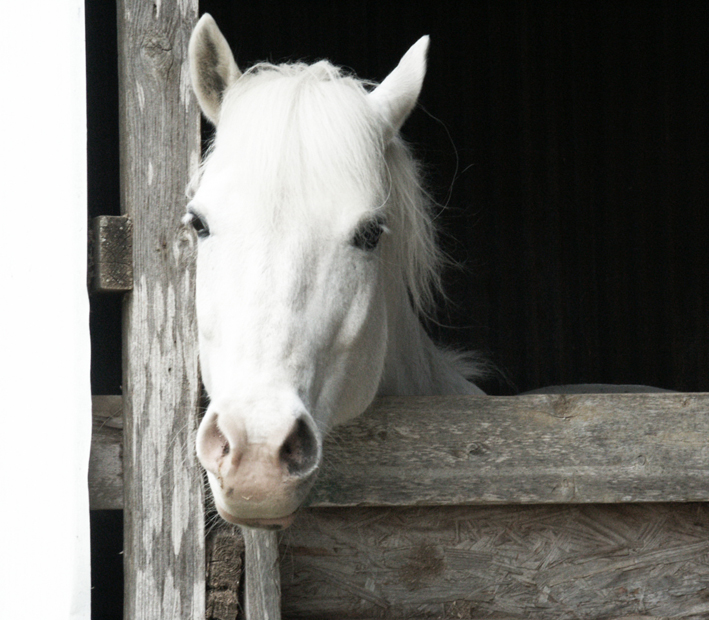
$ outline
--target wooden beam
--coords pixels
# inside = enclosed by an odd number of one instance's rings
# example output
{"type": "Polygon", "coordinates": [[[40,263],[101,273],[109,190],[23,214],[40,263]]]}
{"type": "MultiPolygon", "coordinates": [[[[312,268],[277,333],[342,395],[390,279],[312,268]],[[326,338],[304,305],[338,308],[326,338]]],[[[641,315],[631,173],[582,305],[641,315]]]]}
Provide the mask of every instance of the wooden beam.
{"type": "Polygon", "coordinates": [[[199,113],[188,85],[187,51],[189,35],[197,19],[198,0],[186,0],[177,3],[118,0],[117,7],[119,74],[119,104],[122,213],[133,221],[133,259],[134,287],[124,300],[123,389],[124,430],[123,463],[125,528],[124,539],[125,596],[124,617],[131,620],[190,619],[205,617],[205,564],[202,479],[194,451],[199,394],[194,303],[193,238],[179,222],[186,202],[185,188],[200,158],[199,113]]]}
{"type": "MultiPolygon", "coordinates": [[[[510,397],[428,397],[381,399],[364,416],[333,432],[324,445],[325,462],[311,499],[312,506],[383,506],[489,504],[671,502],[709,501],[709,443],[709,394],[661,394],[545,395],[510,397]]],[[[100,448],[112,464],[105,463],[103,471],[111,471],[113,483],[120,478],[118,456],[112,429],[101,424],[94,437],[94,451],[100,448]]],[[[121,506],[116,484],[106,487],[92,474],[92,508],[121,506]]]]}
{"type": "Polygon", "coordinates": [[[326,462],[310,501],[313,506],[387,506],[570,503],[680,502],[709,500],[709,395],[705,394],[660,394],[576,395],[540,395],[516,397],[455,397],[393,398],[382,401],[376,408],[329,437],[324,450],[326,462]]]}
{"type": "Polygon", "coordinates": [[[245,596],[246,620],[281,620],[281,603],[280,570],[278,540],[278,533],[271,531],[261,531],[248,528],[243,528],[243,535],[245,546],[245,563],[246,571],[245,596]]]}

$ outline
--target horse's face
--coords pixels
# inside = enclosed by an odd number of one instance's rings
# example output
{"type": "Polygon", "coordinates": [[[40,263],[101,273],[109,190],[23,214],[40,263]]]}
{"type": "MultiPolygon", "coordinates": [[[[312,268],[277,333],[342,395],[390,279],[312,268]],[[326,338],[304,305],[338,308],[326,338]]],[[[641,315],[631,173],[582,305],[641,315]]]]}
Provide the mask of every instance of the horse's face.
{"type": "MultiPolygon", "coordinates": [[[[383,293],[380,283],[380,216],[370,208],[371,197],[362,192],[349,196],[348,208],[333,208],[331,217],[313,215],[305,221],[272,222],[268,208],[247,190],[238,189],[246,179],[213,171],[208,164],[199,189],[190,205],[190,217],[209,226],[209,234],[200,239],[197,266],[197,307],[202,375],[211,403],[199,431],[198,454],[210,476],[218,508],[227,519],[230,515],[241,521],[291,515],[307,493],[320,460],[321,436],[329,424],[357,415],[368,406],[377,388],[387,340],[383,293]]],[[[334,196],[309,194],[334,206],[334,196]]],[[[210,164],[217,164],[221,154],[217,145],[210,164]]]]}
{"type": "Polygon", "coordinates": [[[414,104],[423,78],[426,41],[415,47],[381,87],[369,94],[348,79],[310,80],[306,86],[293,70],[241,76],[226,42],[211,18],[205,15],[196,28],[189,47],[194,87],[205,115],[217,125],[216,139],[185,220],[194,226],[200,238],[197,263],[197,309],[201,370],[211,402],[198,432],[197,455],[207,471],[218,512],[230,522],[263,527],[286,526],[311,487],[321,460],[322,436],[331,425],[361,414],[376,394],[386,354],[387,322],[382,274],[386,266],[386,146],[414,104]]]}

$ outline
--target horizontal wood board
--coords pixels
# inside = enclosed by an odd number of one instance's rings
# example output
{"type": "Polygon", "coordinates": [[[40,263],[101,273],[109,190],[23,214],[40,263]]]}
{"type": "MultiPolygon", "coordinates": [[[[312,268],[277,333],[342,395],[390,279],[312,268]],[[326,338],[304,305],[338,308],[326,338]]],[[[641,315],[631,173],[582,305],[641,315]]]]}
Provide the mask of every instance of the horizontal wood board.
{"type": "Polygon", "coordinates": [[[612,505],[321,509],[306,510],[281,540],[281,576],[284,619],[390,619],[394,618],[568,620],[684,618],[709,618],[709,506],[705,504],[612,505]]]}
{"type": "MultiPolygon", "coordinates": [[[[597,620],[704,619],[709,617],[709,504],[628,504],[618,505],[480,506],[457,507],[305,509],[292,527],[280,535],[280,561],[284,618],[362,620],[408,618],[523,620],[597,620]]],[[[208,565],[208,620],[243,619],[239,596],[245,543],[238,528],[220,523],[211,535],[215,547],[208,565]]]]}
{"type": "MultiPolygon", "coordinates": [[[[709,394],[543,395],[511,397],[426,397],[381,399],[364,416],[332,432],[324,444],[325,463],[309,502],[315,506],[379,505],[384,506],[427,505],[558,503],[677,502],[709,501],[709,394]]],[[[120,438],[114,427],[120,423],[114,413],[118,397],[94,397],[95,421],[90,481],[92,509],[122,508],[120,438]]]]}
{"type": "Polygon", "coordinates": [[[618,395],[541,395],[517,397],[443,397],[395,398],[380,401],[372,411],[332,434],[324,448],[326,462],[310,502],[315,506],[376,505],[388,506],[514,503],[594,503],[672,501],[705,501],[709,499],[709,401],[706,395],[678,394],[626,394],[618,395]]]}

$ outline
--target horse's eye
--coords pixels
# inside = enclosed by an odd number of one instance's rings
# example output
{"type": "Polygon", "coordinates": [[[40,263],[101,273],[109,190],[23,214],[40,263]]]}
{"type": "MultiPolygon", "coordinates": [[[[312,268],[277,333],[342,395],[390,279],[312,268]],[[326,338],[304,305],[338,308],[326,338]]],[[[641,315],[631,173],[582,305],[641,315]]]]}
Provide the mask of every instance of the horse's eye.
{"type": "Polygon", "coordinates": [[[380,238],[384,231],[384,226],[379,220],[371,220],[362,224],[357,230],[352,240],[352,244],[357,248],[364,251],[373,251],[378,245],[380,238]]]}
{"type": "Polygon", "coordinates": [[[185,217],[183,221],[191,225],[196,232],[199,237],[202,238],[208,237],[210,233],[209,228],[204,218],[200,215],[193,211],[189,211],[185,217]]]}
{"type": "Polygon", "coordinates": [[[197,233],[200,238],[208,237],[209,233],[209,229],[204,219],[198,216],[194,216],[192,220],[192,225],[194,229],[197,233]]]}

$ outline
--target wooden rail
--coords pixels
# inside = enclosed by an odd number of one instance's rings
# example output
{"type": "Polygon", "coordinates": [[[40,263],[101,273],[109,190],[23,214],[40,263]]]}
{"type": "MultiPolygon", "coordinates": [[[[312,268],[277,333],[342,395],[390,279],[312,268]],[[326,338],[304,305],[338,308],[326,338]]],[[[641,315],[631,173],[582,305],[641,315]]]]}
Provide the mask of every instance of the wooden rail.
{"type": "MultiPolygon", "coordinates": [[[[709,394],[664,394],[542,395],[515,397],[435,397],[382,399],[360,418],[330,434],[324,445],[325,462],[310,500],[311,507],[348,509],[310,512],[297,528],[287,531],[281,552],[286,554],[285,565],[279,567],[277,535],[271,532],[246,532],[246,620],[280,617],[280,570],[284,571],[285,612],[297,615],[313,611],[332,618],[368,605],[374,610],[394,604],[413,611],[435,600],[446,617],[468,617],[476,605],[521,606],[530,614],[524,593],[539,590],[538,601],[563,597],[597,614],[629,606],[625,593],[635,573],[642,584],[657,579],[679,580],[683,584],[658,597],[657,607],[675,610],[685,600],[691,603],[691,619],[708,611],[701,598],[707,579],[700,567],[709,549],[704,538],[707,510],[646,502],[704,502],[709,501],[709,394]],[[456,544],[460,529],[483,532],[484,550],[462,550],[456,544]],[[594,583],[599,596],[589,597],[568,587],[566,574],[594,583]],[[561,530],[561,539],[577,537],[572,554],[539,546],[539,541],[557,539],[561,530]],[[382,538],[399,540],[400,550],[379,544],[382,538]],[[611,556],[598,556],[598,540],[611,556]],[[624,513],[623,504],[635,504],[632,515],[624,513]],[[608,588],[620,578],[625,586],[608,588]],[[376,574],[376,590],[367,589],[376,574]],[[526,575],[522,590],[517,573],[526,575]],[[573,504],[584,505],[569,513],[573,504]]],[[[90,493],[92,508],[122,508],[122,397],[94,397],[94,431],[90,472],[90,493]]],[[[543,604],[540,613],[552,614],[543,604]]]]}
{"type": "MultiPolygon", "coordinates": [[[[310,499],[311,507],[461,505],[566,503],[709,502],[709,394],[653,394],[583,395],[542,395],[511,397],[428,397],[383,399],[375,404],[364,416],[334,431],[325,442],[323,467],[310,499]]],[[[90,478],[92,508],[122,508],[121,432],[121,397],[94,397],[94,433],[90,478]]]]}

